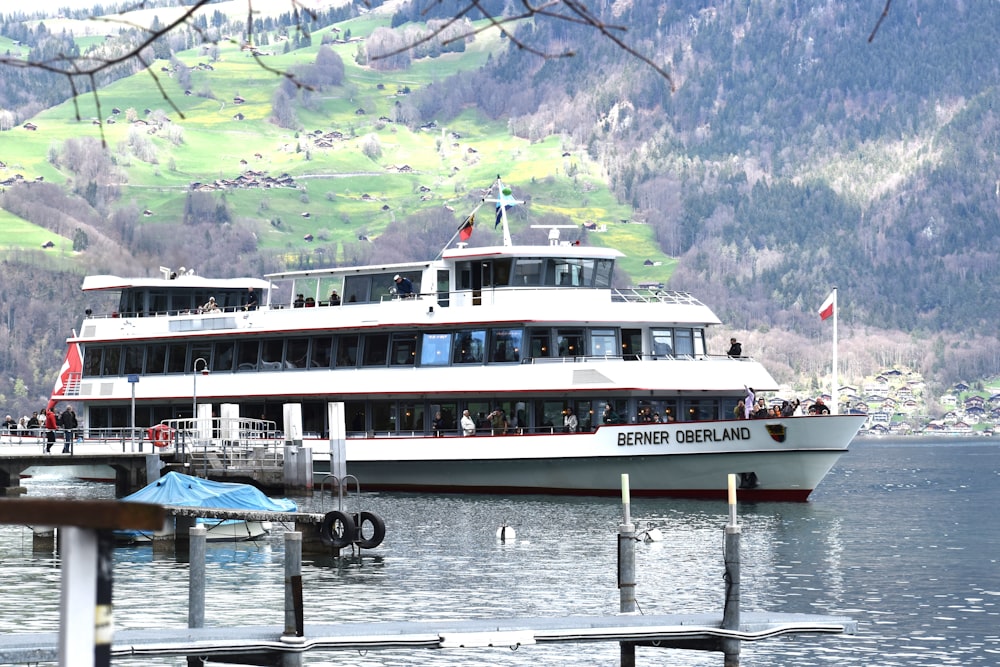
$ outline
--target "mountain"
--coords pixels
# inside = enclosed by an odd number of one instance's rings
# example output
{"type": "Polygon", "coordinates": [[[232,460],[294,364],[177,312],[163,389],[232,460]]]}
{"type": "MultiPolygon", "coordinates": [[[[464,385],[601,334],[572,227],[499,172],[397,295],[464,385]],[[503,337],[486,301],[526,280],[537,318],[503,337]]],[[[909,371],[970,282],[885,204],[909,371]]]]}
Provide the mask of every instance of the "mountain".
{"type": "MultiPolygon", "coordinates": [[[[389,261],[440,249],[498,172],[528,204],[514,218],[520,232],[541,221],[607,224],[607,234],[581,232],[582,241],[622,247],[632,258],[625,281],[665,280],[699,295],[733,326],[758,336],[757,349],[813,347],[826,336],[814,312],[834,284],[841,289],[841,323],[874,345],[857,354],[882,366],[897,360],[943,382],[997,373],[995,331],[989,314],[1000,304],[988,278],[998,250],[997,102],[999,5],[895,3],[869,43],[879,13],[866,2],[747,2],[603,3],[594,9],[623,47],[588,26],[537,17],[508,25],[508,35],[477,21],[467,39],[430,40],[419,51],[393,54],[394,45],[415,43],[451,6],[351,4],[307,20],[281,10],[254,21],[257,62],[238,37],[246,18],[208,11],[195,30],[178,31],[159,43],[148,71],[132,63],[101,75],[100,94],[69,101],[65,81],[20,70],[0,81],[0,181],[20,173],[29,184],[8,188],[0,201],[0,225],[11,232],[7,262],[68,272],[156,273],[158,266],[196,266],[201,273],[227,275],[377,258],[389,261]],[[247,171],[272,179],[290,176],[293,187],[232,186],[247,171]],[[55,234],[58,246],[42,259],[33,251],[55,234]],[[633,54],[663,67],[668,79],[633,54]]],[[[8,15],[0,26],[0,53],[32,49],[39,54],[129,45],[137,38],[127,31],[78,38],[61,31],[85,13],[37,23],[8,15]]],[[[788,359],[788,379],[817,373],[823,362],[813,349],[807,361],[788,359]]],[[[27,312],[23,294],[2,294],[4,311],[27,312]]],[[[149,8],[145,20],[165,21],[169,8],[149,8]]],[[[493,242],[480,226],[472,241],[493,242]]],[[[480,3],[499,12],[503,3],[480,3]]]]}

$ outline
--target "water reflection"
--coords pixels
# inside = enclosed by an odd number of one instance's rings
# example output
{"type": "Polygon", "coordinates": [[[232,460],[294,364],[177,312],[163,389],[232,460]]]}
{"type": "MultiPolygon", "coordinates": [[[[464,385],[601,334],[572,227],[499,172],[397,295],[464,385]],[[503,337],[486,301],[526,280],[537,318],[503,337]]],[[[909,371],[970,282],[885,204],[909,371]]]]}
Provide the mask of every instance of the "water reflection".
{"type": "MultiPolygon", "coordinates": [[[[1000,449],[994,444],[952,446],[872,444],[854,446],[807,504],[741,504],[743,609],[761,611],[844,614],[860,621],[857,637],[787,637],[743,645],[743,667],[836,664],[848,667],[995,664],[1000,645],[997,628],[999,587],[995,585],[1000,535],[988,522],[1000,474],[1000,449]]],[[[382,546],[359,557],[308,560],[303,567],[307,623],[384,620],[415,620],[615,613],[618,608],[616,532],[621,510],[614,499],[364,494],[364,508],[385,518],[388,533],[382,546]],[[498,542],[495,530],[505,523],[516,528],[515,540],[498,542]]],[[[719,502],[644,500],[632,503],[633,518],[639,526],[659,525],[664,541],[637,545],[637,603],[643,613],[721,612],[724,599],[722,551],[727,508],[719,502]]],[[[283,624],[283,526],[277,525],[273,534],[259,543],[208,544],[208,625],[283,624]]],[[[149,547],[132,547],[115,552],[115,614],[118,628],[185,627],[187,620],[187,565],[175,559],[154,557],[149,547]]],[[[32,551],[30,533],[19,526],[0,528],[0,580],[15,604],[0,605],[0,631],[53,631],[58,623],[58,560],[32,551]]],[[[618,646],[599,643],[482,650],[307,654],[305,664],[414,665],[618,665],[618,646]]],[[[722,655],[639,648],[639,664],[719,666],[722,655]]],[[[110,488],[38,479],[32,492],[110,498],[110,488]]],[[[306,512],[332,509],[330,498],[295,498],[306,512]]],[[[119,665],[186,664],[181,660],[145,661],[119,665]]]]}

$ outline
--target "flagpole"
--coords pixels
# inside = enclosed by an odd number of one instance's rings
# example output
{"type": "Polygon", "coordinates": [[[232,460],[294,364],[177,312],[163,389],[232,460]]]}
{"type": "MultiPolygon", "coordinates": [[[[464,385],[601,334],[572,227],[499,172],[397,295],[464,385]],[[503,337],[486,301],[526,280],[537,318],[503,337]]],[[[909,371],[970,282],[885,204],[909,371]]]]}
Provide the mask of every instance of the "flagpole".
{"type": "MultiPolygon", "coordinates": [[[[485,195],[480,202],[466,218],[464,218],[462,222],[453,234],[453,235],[444,246],[434,260],[440,259],[442,256],[444,251],[451,245],[461,232],[469,218],[474,216],[484,204],[487,201],[485,195]]],[[[489,189],[492,190],[492,185],[489,189]]]]}
{"type": "Polygon", "coordinates": [[[838,290],[835,286],[833,289],[833,328],[832,351],[832,372],[831,411],[834,415],[839,414],[839,408],[838,389],[839,385],[838,364],[838,317],[839,313],[838,298],[838,290]]]}

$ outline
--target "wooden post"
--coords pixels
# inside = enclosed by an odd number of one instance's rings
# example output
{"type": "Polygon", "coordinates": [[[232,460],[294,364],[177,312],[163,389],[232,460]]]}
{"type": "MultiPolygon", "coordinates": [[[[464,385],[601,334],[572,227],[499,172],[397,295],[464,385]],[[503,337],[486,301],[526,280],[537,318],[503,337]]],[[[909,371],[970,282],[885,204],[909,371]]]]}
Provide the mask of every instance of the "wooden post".
{"type": "Polygon", "coordinates": [[[59,667],[103,667],[110,664],[110,650],[113,638],[112,589],[112,571],[113,529],[154,530],[163,525],[165,510],[162,506],[139,503],[33,498],[9,500],[0,504],[0,524],[24,525],[39,524],[60,526],[62,577],[60,604],[59,649],[59,667]]]}
{"type": "MultiPolygon", "coordinates": [[[[623,523],[619,526],[618,543],[618,585],[620,593],[620,613],[634,613],[637,609],[635,598],[635,532],[630,515],[630,501],[629,478],[628,474],[621,474],[623,513],[623,523]]],[[[631,642],[620,642],[620,661],[621,667],[635,667],[635,644],[631,642]]]]}
{"type": "MultiPolygon", "coordinates": [[[[740,630],[740,539],[741,527],[736,520],[736,475],[731,473],[728,478],[729,522],[725,527],[724,550],[726,593],[722,624],[723,629],[740,630]]],[[[724,667],[738,667],[740,660],[741,641],[734,639],[724,639],[720,641],[724,656],[724,667]]]]}

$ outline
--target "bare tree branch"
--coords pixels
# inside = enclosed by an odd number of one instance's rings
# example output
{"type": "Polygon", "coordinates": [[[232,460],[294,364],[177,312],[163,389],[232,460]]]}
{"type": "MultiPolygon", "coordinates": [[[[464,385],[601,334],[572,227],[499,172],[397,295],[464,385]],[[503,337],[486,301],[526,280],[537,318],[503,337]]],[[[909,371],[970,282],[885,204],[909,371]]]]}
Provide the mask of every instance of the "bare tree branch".
{"type": "Polygon", "coordinates": [[[886,2],[883,10],[867,41],[870,43],[873,41],[883,21],[887,16],[889,12],[890,7],[892,0],[886,0],[886,2]]]}

